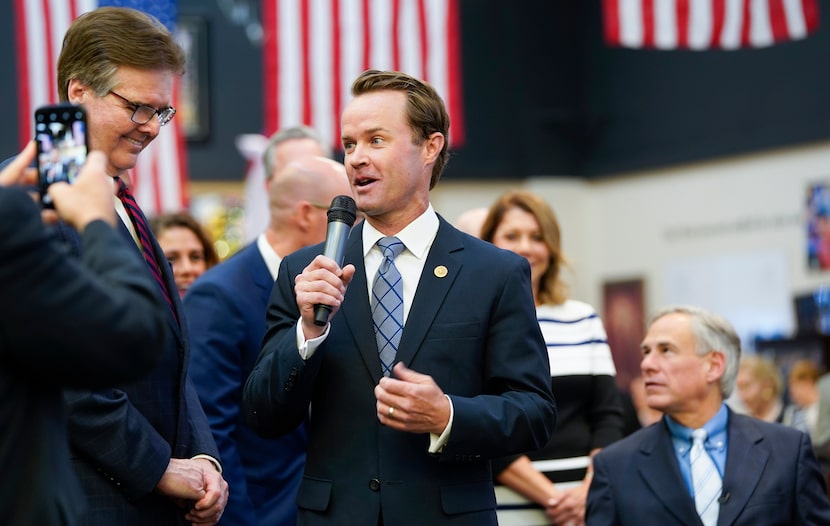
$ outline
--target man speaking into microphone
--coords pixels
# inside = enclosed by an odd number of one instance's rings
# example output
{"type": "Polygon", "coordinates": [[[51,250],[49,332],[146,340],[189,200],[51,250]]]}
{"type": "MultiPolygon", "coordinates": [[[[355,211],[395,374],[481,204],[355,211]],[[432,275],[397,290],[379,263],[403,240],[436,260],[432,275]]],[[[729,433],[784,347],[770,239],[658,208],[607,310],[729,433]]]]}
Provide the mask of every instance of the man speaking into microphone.
{"type": "Polygon", "coordinates": [[[457,230],[435,212],[428,198],[448,159],[449,120],[443,101],[431,86],[402,72],[369,70],[360,75],[352,85],[353,98],[342,113],[341,134],[346,169],[357,208],[366,219],[350,230],[342,264],[323,254],[323,244],[297,251],[283,260],[269,305],[261,354],[245,386],[245,417],[262,435],[283,435],[308,418],[309,444],[304,476],[297,497],[298,525],[444,525],[493,526],[497,525],[490,458],[537,449],[547,443],[555,425],[555,404],[550,389],[549,357],[536,319],[527,260],[457,230]],[[315,324],[316,305],[326,305],[332,310],[323,326],[315,324]]]}

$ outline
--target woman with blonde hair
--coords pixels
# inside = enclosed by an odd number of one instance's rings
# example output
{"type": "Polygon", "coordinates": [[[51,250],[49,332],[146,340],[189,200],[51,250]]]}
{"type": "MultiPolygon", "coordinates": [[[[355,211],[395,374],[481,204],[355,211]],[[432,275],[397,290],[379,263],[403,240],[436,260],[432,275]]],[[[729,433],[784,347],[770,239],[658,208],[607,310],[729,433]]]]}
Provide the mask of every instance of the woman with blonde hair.
{"type": "Polygon", "coordinates": [[[783,379],[779,368],[771,359],[758,355],[746,355],[741,358],[736,383],[736,392],[748,415],[769,422],[782,422],[784,405],[783,404],[783,379]]]}
{"type": "Polygon", "coordinates": [[[607,445],[622,437],[622,410],[615,382],[615,368],[602,321],[590,305],[568,298],[568,288],[561,275],[567,264],[561,248],[560,227],[554,212],[540,196],[526,191],[512,191],[502,195],[490,208],[481,230],[481,238],[525,257],[530,264],[532,292],[537,308],[537,316],[548,348],[552,387],[558,410],[556,429],[549,444],[540,451],[493,461],[494,476],[501,485],[496,487],[499,524],[506,525],[570,524],[580,526],[584,524],[586,498],[592,475],[591,456],[607,445]]]}

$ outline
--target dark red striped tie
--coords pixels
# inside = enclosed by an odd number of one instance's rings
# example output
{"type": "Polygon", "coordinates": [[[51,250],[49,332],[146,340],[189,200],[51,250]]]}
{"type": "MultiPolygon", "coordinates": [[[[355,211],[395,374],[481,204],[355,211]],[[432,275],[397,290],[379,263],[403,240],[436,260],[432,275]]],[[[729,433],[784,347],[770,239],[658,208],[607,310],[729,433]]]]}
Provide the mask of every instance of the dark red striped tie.
{"type": "Polygon", "coordinates": [[[141,246],[143,256],[151,273],[162,290],[165,298],[175,318],[178,319],[175,312],[174,304],[165,284],[160,268],[154,254],[153,245],[150,239],[150,230],[145,217],[129,189],[122,179],[117,178],[119,187],[117,195],[123,204],[132,222],[141,246]]]}

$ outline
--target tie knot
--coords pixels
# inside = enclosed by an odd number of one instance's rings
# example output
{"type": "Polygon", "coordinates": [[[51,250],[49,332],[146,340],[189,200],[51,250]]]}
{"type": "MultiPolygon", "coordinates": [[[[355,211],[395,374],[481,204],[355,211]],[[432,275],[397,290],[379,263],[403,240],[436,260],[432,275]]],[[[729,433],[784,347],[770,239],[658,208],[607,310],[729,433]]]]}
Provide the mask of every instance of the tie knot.
{"type": "Polygon", "coordinates": [[[118,188],[117,193],[117,197],[121,198],[125,196],[125,195],[129,195],[129,191],[127,186],[125,182],[120,177],[116,177],[118,188]]]}
{"type": "Polygon", "coordinates": [[[402,252],[405,247],[403,243],[396,237],[392,236],[388,236],[382,238],[377,241],[377,244],[385,258],[394,259],[402,252]]]}
{"type": "Polygon", "coordinates": [[[692,430],[692,444],[698,444],[703,445],[708,437],[708,434],[706,430],[702,428],[692,430]]]}

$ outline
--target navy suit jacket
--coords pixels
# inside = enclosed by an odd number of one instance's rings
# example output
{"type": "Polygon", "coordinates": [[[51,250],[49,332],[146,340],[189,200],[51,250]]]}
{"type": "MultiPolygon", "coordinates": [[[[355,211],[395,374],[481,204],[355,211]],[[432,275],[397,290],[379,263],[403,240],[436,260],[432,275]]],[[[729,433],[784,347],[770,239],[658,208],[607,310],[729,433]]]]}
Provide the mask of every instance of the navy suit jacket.
{"type": "MultiPolygon", "coordinates": [[[[728,446],[718,526],[771,526],[830,525],[830,506],[821,473],[807,434],[780,424],[768,423],[730,411],[728,419],[728,446]]],[[[599,526],[640,526],[646,524],[673,525],[701,525],[693,500],[681,475],[667,426],[662,420],[604,449],[593,458],[594,474],[587,501],[587,524],[599,526]]]]}
{"type": "Polygon", "coordinates": [[[205,272],[190,288],[183,301],[190,329],[191,355],[191,375],[210,423],[222,459],[224,476],[231,489],[229,500],[219,524],[226,526],[293,526],[296,522],[296,494],[302,475],[308,438],[304,424],[278,439],[261,438],[243,421],[241,408],[243,386],[256,361],[265,329],[265,313],[274,282],[256,243],[252,243],[224,262],[205,272]]]}
{"type": "Polygon", "coordinates": [[[344,262],[357,268],[339,312],[331,319],[329,335],[306,362],[298,354],[295,332],[299,313],[294,292],[294,278],[323,249],[323,244],[303,249],[283,259],[269,308],[261,356],[245,387],[245,412],[252,425],[265,434],[286,433],[304,420],[310,409],[309,446],[304,477],[298,496],[298,523],[302,525],[333,524],[377,525],[381,513],[384,524],[397,526],[430,524],[495,525],[497,519],[489,458],[536,449],[547,443],[555,423],[556,410],[550,385],[547,351],[537,322],[529,281],[529,265],[524,258],[467,235],[442,220],[426,261],[400,341],[397,359],[417,372],[430,375],[452,400],[454,415],[451,435],[441,454],[429,455],[429,434],[403,433],[381,425],[377,418],[374,389],[382,375],[371,317],[362,247],[362,223],[352,230],[345,251],[344,262]]]}
{"type": "MultiPolygon", "coordinates": [[[[89,503],[81,524],[156,525],[184,525],[184,511],[170,499],[153,491],[172,458],[189,458],[201,453],[218,459],[219,455],[205,415],[187,372],[189,353],[186,325],[171,268],[155,238],[151,235],[155,255],[176,310],[176,318],[168,307],[163,308],[167,340],[158,365],[138,381],[120,384],[114,389],[66,391],[65,398],[69,412],[69,435],[74,465],[89,503]]],[[[119,222],[121,234],[128,239],[132,249],[139,255],[140,250],[124,225],[119,222]]],[[[72,245],[77,246],[77,237],[65,228],[61,232],[72,245]]],[[[141,270],[149,276],[150,272],[145,263],[141,270]]]]}
{"type": "Polygon", "coordinates": [[[152,368],[164,343],[163,301],[154,280],[142,273],[143,262],[110,226],[98,220],[87,225],[80,239],[85,249],[80,261],[70,256],[43,226],[39,209],[24,191],[0,187],[0,375],[0,525],[41,525],[74,524],[85,503],[70,465],[65,418],[61,389],[68,387],[99,387],[136,379],[152,368]]]}

